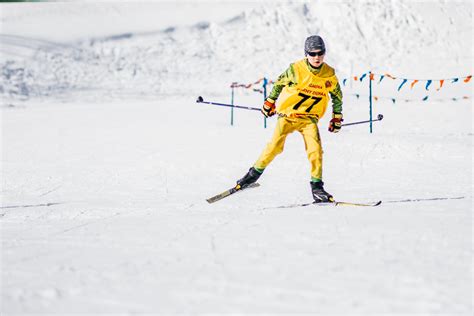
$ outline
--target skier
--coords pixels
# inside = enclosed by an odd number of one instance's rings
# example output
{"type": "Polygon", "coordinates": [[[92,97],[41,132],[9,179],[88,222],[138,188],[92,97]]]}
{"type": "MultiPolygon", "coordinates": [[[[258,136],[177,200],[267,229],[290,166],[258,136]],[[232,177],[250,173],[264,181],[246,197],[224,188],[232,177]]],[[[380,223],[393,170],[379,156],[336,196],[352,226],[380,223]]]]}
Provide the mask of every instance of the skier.
{"type": "Polygon", "coordinates": [[[295,131],[300,132],[303,137],[307,154],[311,167],[311,179],[310,183],[313,197],[315,202],[334,202],[333,196],[324,190],[322,178],[322,149],[320,136],[317,124],[324,114],[328,103],[328,92],[331,97],[333,114],[329,124],[329,131],[335,133],[339,132],[343,120],[342,109],[342,92],[337,78],[334,69],[324,62],[326,50],[323,39],[318,35],[308,36],[305,42],[305,58],[290,64],[289,68],[279,76],[269,96],[265,101],[261,110],[262,114],[266,117],[271,117],[278,111],[278,120],[273,137],[257,160],[244,177],[237,181],[237,185],[243,188],[256,181],[275,157],[283,151],[287,135],[295,131]]]}

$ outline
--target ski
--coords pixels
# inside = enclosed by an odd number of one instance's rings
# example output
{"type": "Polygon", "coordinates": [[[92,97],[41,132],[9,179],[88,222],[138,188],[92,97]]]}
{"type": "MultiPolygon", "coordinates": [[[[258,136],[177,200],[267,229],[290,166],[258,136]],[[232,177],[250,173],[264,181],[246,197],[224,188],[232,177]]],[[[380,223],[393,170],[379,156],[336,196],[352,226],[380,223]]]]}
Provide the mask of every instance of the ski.
{"type": "Polygon", "coordinates": [[[332,202],[320,202],[318,203],[314,202],[306,203],[302,203],[272,207],[275,208],[287,208],[304,207],[312,205],[319,206],[345,206],[366,207],[375,207],[381,205],[382,201],[381,201],[366,203],[345,202],[341,201],[334,201],[332,202]]]}
{"type": "Polygon", "coordinates": [[[260,184],[256,183],[252,183],[247,186],[242,188],[240,185],[236,185],[236,186],[221,193],[205,200],[209,203],[213,203],[231,195],[237,192],[250,188],[254,188],[260,186],[260,184]]]}
{"type": "MultiPolygon", "coordinates": [[[[333,202],[337,206],[354,206],[369,207],[373,207],[378,206],[382,204],[382,201],[373,202],[367,203],[360,203],[348,202],[337,201],[333,202]]],[[[316,202],[315,204],[317,204],[316,202]]]]}

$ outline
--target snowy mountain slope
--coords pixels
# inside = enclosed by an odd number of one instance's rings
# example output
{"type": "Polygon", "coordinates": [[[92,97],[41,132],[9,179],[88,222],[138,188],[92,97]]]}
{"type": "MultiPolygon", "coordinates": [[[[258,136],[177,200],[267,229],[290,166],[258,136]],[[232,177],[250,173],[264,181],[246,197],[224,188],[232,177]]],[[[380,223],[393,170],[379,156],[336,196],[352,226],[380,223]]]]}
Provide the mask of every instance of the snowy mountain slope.
{"type": "MultiPolygon", "coordinates": [[[[294,60],[301,58],[304,39],[308,34],[319,33],[326,39],[328,48],[328,63],[335,65],[341,77],[367,71],[396,72],[408,76],[449,76],[466,75],[469,71],[466,66],[472,63],[472,7],[470,3],[458,2],[454,4],[442,2],[427,9],[420,3],[404,2],[359,2],[353,3],[296,1],[292,3],[263,4],[257,8],[249,10],[225,22],[216,23],[200,22],[192,26],[174,26],[156,31],[140,32],[128,31],[80,41],[69,41],[67,46],[38,45],[29,53],[34,58],[11,62],[24,52],[24,45],[32,40],[7,34],[2,34],[2,53],[6,55],[2,67],[2,84],[4,97],[11,95],[34,96],[84,90],[89,94],[95,90],[112,95],[126,91],[130,94],[147,95],[174,93],[183,89],[177,87],[192,78],[200,84],[187,85],[186,90],[193,94],[224,92],[232,81],[251,82],[263,76],[274,79],[294,60]]],[[[83,5],[76,8],[77,12],[84,12],[84,22],[99,20],[95,12],[89,12],[83,5]]],[[[115,8],[120,13],[119,18],[123,21],[128,17],[124,12],[129,6],[115,8]]],[[[4,19],[2,23],[6,25],[12,19],[4,19]]]]}

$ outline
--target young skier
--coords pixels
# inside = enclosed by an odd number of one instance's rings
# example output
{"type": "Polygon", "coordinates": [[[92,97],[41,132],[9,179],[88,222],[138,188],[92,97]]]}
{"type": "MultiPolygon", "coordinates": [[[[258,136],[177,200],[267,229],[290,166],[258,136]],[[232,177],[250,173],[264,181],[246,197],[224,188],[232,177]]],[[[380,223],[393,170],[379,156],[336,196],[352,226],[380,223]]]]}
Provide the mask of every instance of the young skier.
{"type": "Polygon", "coordinates": [[[310,183],[313,197],[315,202],[334,202],[333,196],[324,190],[322,178],[322,158],[323,154],[318,126],[318,121],[325,113],[328,102],[328,93],[331,97],[332,103],[332,118],[329,125],[329,131],[334,133],[339,132],[343,120],[342,109],[342,92],[337,78],[334,69],[324,62],[326,50],[323,39],[319,36],[314,35],[307,38],[305,42],[305,58],[291,64],[287,70],[280,75],[269,96],[265,101],[261,110],[262,114],[267,117],[271,117],[278,112],[278,121],[272,138],[256,162],[243,177],[236,184],[243,188],[256,181],[275,157],[283,151],[287,135],[295,131],[300,132],[303,137],[307,154],[311,167],[311,179],[310,183]]]}

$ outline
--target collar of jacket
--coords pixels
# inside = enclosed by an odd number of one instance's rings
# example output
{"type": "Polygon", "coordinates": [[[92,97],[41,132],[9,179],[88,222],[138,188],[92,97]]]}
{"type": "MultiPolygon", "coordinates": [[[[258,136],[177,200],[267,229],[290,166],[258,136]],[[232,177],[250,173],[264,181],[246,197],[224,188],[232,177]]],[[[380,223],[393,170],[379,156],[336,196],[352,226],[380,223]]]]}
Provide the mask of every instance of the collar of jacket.
{"type": "Polygon", "coordinates": [[[319,67],[314,67],[309,63],[308,59],[305,59],[305,61],[309,69],[312,73],[319,73],[319,72],[323,66],[324,65],[324,61],[319,67]]]}

